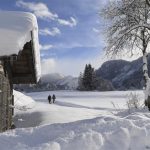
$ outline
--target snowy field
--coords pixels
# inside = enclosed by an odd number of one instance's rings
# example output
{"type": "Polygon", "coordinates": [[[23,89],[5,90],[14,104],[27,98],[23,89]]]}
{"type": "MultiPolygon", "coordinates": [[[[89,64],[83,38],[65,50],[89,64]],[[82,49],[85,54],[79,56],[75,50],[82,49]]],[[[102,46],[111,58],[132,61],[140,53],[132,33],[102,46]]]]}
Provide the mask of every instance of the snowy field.
{"type": "MultiPolygon", "coordinates": [[[[139,150],[143,150],[150,149],[150,113],[146,109],[134,111],[131,113],[128,112],[126,104],[127,98],[130,92],[83,92],[69,91],[71,92],[63,91],[42,92],[34,93],[28,93],[27,96],[15,91],[15,124],[18,128],[0,134],[0,149],[5,150],[74,150],[139,150]],[[46,97],[50,94],[55,94],[57,98],[55,104],[49,104],[46,97]],[[116,108],[114,108],[112,102],[115,104],[116,108]]],[[[140,95],[140,99],[143,99],[143,95],[142,91],[136,91],[140,95]]]]}
{"type": "Polygon", "coordinates": [[[121,109],[126,108],[127,94],[128,96],[130,92],[83,92],[69,91],[71,92],[65,91],[53,91],[49,92],[45,92],[31,93],[27,95],[30,96],[35,100],[35,103],[32,102],[29,106],[26,107],[30,107],[33,109],[28,109],[28,111],[24,111],[16,112],[16,118],[19,120],[15,123],[19,128],[26,127],[32,127],[38,125],[50,124],[57,123],[66,123],[75,121],[79,120],[88,119],[96,117],[98,117],[102,114],[106,114],[110,115],[112,112],[117,110],[113,107],[112,102],[118,105],[117,109],[119,108],[121,109]],[[50,95],[55,94],[56,96],[56,103],[54,104],[48,104],[48,102],[47,98],[50,93],[50,95]]]}

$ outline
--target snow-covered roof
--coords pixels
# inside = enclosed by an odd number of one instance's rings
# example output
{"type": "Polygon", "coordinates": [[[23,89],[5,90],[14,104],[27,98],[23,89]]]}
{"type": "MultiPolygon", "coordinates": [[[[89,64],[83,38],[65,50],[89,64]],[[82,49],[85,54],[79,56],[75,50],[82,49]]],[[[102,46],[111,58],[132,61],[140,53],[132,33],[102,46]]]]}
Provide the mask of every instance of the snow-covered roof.
{"type": "Polygon", "coordinates": [[[19,51],[22,50],[24,45],[31,40],[31,30],[32,32],[33,46],[34,50],[35,68],[37,80],[39,80],[41,72],[40,62],[39,42],[38,37],[38,28],[36,16],[31,13],[24,12],[8,11],[0,11],[0,56],[5,56],[13,54],[18,54],[19,51]]]}

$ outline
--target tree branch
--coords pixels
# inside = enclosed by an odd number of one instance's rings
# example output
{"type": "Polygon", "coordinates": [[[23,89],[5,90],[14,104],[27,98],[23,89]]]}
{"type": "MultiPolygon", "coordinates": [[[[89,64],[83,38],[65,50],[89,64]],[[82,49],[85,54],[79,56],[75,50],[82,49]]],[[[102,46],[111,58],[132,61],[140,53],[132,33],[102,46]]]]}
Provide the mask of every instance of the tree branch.
{"type": "Polygon", "coordinates": [[[147,5],[150,7],[150,0],[146,0],[147,5]]]}

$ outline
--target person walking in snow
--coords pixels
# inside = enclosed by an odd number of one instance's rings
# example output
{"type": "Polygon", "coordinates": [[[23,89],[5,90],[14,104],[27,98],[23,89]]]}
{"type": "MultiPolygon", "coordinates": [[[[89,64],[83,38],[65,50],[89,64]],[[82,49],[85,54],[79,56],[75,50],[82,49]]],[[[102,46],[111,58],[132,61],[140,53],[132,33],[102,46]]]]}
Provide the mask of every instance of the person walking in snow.
{"type": "Polygon", "coordinates": [[[53,94],[52,99],[53,99],[53,103],[55,103],[56,96],[53,94]]]}
{"type": "Polygon", "coordinates": [[[51,102],[51,95],[49,95],[48,97],[49,105],[51,102]]]}

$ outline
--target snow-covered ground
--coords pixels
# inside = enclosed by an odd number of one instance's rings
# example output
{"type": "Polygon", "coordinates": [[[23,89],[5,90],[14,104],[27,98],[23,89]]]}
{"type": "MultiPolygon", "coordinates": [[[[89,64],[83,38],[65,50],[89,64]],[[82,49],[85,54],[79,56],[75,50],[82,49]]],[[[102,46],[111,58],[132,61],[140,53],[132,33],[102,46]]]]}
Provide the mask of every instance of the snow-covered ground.
{"type": "MultiPolygon", "coordinates": [[[[127,108],[126,104],[127,96],[131,92],[98,92],[56,91],[33,93],[28,93],[28,96],[24,96],[24,95],[20,93],[15,91],[15,123],[18,128],[0,134],[0,149],[5,150],[74,150],[139,150],[150,149],[150,144],[149,140],[150,136],[150,113],[146,110],[138,110],[133,112],[129,114],[127,110],[124,110],[127,108]],[[48,104],[47,97],[50,94],[55,94],[57,98],[55,104],[48,104]],[[112,103],[112,101],[116,105],[115,109],[112,103]],[[29,96],[33,98],[27,97],[29,96]]],[[[143,94],[141,90],[136,93],[140,94],[140,99],[143,99],[143,94]]]]}

